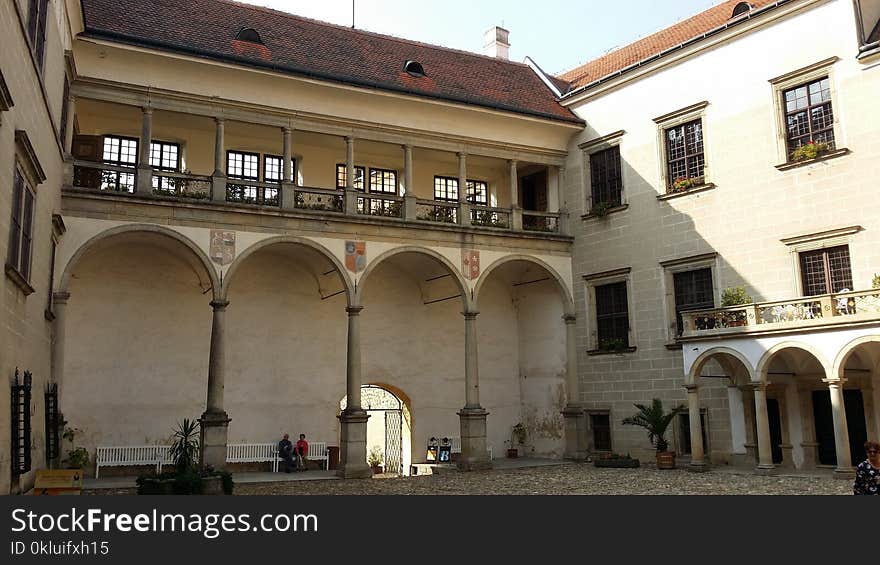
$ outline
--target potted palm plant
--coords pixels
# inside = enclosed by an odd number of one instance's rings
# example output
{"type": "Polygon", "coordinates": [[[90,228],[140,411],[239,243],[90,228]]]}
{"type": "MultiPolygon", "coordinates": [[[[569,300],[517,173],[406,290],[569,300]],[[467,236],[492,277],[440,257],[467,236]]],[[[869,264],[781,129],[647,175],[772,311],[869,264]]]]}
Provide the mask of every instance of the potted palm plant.
{"type": "Polygon", "coordinates": [[[372,470],[374,475],[383,473],[383,467],[382,467],[384,460],[382,449],[379,445],[374,445],[371,449],[367,461],[372,470]]]}
{"type": "Polygon", "coordinates": [[[675,453],[669,450],[669,445],[665,435],[671,422],[676,415],[684,410],[684,406],[680,405],[668,412],[664,410],[661,399],[654,398],[651,405],[634,404],[638,411],[634,416],[623,419],[622,424],[639,426],[647,430],[649,440],[656,449],[657,469],[675,469],[675,453]]]}

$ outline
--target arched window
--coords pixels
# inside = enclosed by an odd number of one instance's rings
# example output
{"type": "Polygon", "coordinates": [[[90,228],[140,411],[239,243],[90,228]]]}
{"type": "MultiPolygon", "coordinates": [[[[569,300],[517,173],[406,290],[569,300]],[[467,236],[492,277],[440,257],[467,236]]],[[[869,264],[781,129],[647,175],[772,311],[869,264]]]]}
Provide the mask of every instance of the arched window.
{"type": "Polygon", "coordinates": [[[753,9],[753,7],[750,3],[746,2],[740,2],[734,7],[731,18],[736,17],[749,11],[753,9]]]}
{"type": "Polygon", "coordinates": [[[422,77],[426,76],[425,70],[421,63],[411,60],[405,62],[404,71],[412,76],[417,77],[422,77]]]}
{"type": "Polygon", "coordinates": [[[259,44],[264,44],[259,34],[255,29],[251,28],[243,28],[236,34],[236,39],[242,41],[259,44]]]}

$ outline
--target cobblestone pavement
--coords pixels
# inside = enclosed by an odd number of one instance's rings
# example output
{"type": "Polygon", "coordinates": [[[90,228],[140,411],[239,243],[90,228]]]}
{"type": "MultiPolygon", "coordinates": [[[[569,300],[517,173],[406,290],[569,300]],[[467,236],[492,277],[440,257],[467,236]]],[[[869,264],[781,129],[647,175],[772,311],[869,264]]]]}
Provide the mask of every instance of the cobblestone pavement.
{"type": "Polygon", "coordinates": [[[680,495],[715,495],[720,494],[743,495],[851,495],[851,481],[836,479],[830,476],[786,476],[764,477],[748,473],[733,473],[727,470],[693,473],[683,470],[660,471],[650,468],[628,469],[598,469],[586,464],[568,464],[554,466],[466,473],[450,472],[437,475],[402,478],[375,478],[371,480],[336,480],[236,485],[236,493],[250,495],[550,495],[680,495]]]}

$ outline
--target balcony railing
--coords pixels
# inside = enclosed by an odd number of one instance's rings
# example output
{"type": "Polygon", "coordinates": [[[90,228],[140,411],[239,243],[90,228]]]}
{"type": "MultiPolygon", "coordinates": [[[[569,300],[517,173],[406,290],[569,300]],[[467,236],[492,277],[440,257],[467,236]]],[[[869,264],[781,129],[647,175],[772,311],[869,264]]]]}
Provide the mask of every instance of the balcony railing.
{"type": "Polygon", "coordinates": [[[248,207],[261,207],[310,213],[335,214],[353,217],[366,217],[429,224],[459,225],[463,227],[490,228],[500,231],[524,231],[533,233],[562,234],[561,213],[526,211],[450,201],[424,200],[412,196],[299,186],[288,183],[264,182],[248,179],[216,177],[156,169],[141,169],[134,165],[123,165],[75,160],[67,173],[68,186],[74,189],[136,197],[156,197],[165,200],[173,199],[191,203],[196,200],[208,202],[214,205],[226,205],[248,207]]]}
{"type": "Polygon", "coordinates": [[[682,338],[694,338],[743,333],[767,332],[859,322],[880,321],[880,289],[869,290],[798,298],[793,300],[752,304],[719,309],[682,312],[683,331],[682,338]]]}

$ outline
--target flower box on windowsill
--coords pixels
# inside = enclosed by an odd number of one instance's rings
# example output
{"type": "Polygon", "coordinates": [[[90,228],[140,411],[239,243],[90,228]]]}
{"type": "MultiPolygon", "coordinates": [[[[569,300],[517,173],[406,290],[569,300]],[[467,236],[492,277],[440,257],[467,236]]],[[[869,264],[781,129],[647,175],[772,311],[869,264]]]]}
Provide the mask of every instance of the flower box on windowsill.
{"type": "Polygon", "coordinates": [[[780,171],[785,171],[839,157],[850,153],[849,148],[839,148],[818,154],[815,158],[790,161],[776,166],[775,168],[780,171]]]}
{"type": "Polygon", "coordinates": [[[716,188],[716,185],[712,183],[702,183],[698,185],[694,185],[689,188],[681,190],[671,190],[665,194],[658,195],[657,200],[667,200],[710,190],[716,188]]]}
{"type": "Polygon", "coordinates": [[[607,216],[613,213],[620,212],[628,209],[629,205],[624,203],[606,209],[602,215],[596,214],[591,211],[588,213],[581,216],[582,219],[585,220],[595,218],[602,218],[607,216]]]}

